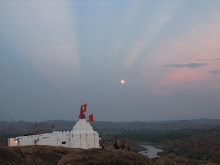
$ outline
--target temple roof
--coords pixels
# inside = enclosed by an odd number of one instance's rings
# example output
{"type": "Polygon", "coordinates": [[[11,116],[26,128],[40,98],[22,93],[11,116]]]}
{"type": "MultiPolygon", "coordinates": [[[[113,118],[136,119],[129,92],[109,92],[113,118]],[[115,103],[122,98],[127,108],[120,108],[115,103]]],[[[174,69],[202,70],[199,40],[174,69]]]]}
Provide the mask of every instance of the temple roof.
{"type": "Polygon", "coordinates": [[[75,125],[73,127],[73,131],[76,132],[81,132],[86,133],[89,132],[87,133],[95,132],[89,122],[86,121],[86,119],[79,119],[75,125]]]}

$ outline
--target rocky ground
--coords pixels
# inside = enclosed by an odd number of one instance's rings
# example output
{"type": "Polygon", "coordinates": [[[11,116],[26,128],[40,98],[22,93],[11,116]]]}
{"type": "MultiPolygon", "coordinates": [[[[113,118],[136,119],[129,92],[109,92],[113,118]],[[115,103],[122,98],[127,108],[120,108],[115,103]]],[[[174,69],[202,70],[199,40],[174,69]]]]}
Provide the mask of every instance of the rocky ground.
{"type": "Polygon", "coordinates": [[[8,146],[8,140],[6,139],[0,139],[0,146],[8,146]]]}
{"type": "Polygon", "coordinates": [[[3,165],[46,165],[56,165],[54,164],[61,165],[138,165],[136,164],[145,165],[178,165],[176,164],[183,165],[218,165],[215,163],[220,163],[218,159],[220,156],[220,151],[215,160],[213,158],[213,162],[201,161],[191,160],[186,158],[171,156],[167,156],[159,158],[151,159],[141,155],[134,152],[124,150],[104,149],[106,150],[98,149],[92,149],[88,150],[78,149],[74,149],[61,147],[47,146],[30,146],[16,147],[12,147],[0,146],[0,164],[3,165]]]}
{"type": "Polygon", "coordinates": [[[127,144],[127,146],[129,146],[131,150],[131,151],[138,152],[144,150],[145,150],[145,148],[141,146],[141,145],[134,141],[126,138],[121,138],[121,135],[117,132],[114,131],[110,129],[105,128],[103,129],[99,129],[98,131],[101,138],[101,143],[104,142],[105,146],[112,146],[112,148],[116,137],[119,137],[119,141],[122,142],[122,140],[125,140],[127,144]]]}

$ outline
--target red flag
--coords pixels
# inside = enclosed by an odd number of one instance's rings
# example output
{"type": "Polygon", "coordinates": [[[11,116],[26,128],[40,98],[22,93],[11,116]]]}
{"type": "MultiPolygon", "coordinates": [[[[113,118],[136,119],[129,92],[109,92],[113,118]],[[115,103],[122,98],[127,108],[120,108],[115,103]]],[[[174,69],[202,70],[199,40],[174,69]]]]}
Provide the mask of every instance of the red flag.
{"type": "Polygon", "coordinates": [[[87,103],[83,105],[81,105],[81,108],[84,113],[85,111],[86,113],[87,103]],[[83,110],[83,108],[84,108],[84,109],[83,110]]]}
{"type": "Polygon", "coordinates": [[[93,114],[89,115],[89,122],[92,122],[93,120],[93,114]]]}
{"type": "Polygon", "coordinates": [[[86,104],[82,105],[82,107],[87,108],[87,102],[86,104]]]}

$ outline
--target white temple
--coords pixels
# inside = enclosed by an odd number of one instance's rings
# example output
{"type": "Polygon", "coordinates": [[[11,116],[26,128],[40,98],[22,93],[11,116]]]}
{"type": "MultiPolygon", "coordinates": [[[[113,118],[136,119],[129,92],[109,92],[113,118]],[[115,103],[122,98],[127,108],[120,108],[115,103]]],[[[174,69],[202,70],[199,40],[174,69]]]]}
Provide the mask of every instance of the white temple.
{"type": "MultiPolygon", "coordinates": [[[[37,135],[21,136],[14,138],[9,138],[8,141],[8,146],[18,146],[37,145],[42,145],[59,146],[73,148],[80,148],[84,149],[95,148],[100,148],[99,141],[100,140],[99,135],[96,131],[94,131],[91,125],[84,118],[80,118],[77,122],[73,127],[73,128],[70,132],[68,131],[54,131],[51,133],[39,134],[37,135]]],[[[82,112],[82,107],[81,110],[82,112]]],[[[85,109],[84,112],[86,111],[85,109]]]]}

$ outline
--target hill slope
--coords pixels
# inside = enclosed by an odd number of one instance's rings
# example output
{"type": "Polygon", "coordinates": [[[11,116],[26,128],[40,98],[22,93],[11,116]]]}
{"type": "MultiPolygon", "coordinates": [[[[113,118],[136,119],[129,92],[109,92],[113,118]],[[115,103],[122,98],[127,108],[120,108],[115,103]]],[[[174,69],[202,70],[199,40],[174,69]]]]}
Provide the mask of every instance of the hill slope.
{"type": "MultiPolygon", "coordinates": [[[[194,159],[206,160],[211,159],[219,152],[220,146],[220,128],[217,128],[213,129],[207,130],[201,133],[193,135],[193,136],[186,138],[180,139],[173,141],[169,141],[163,142],[170,147],[166,150],[168,154],[169,153],[174,153],[175,155],[182,156],[189,158],[194,159]]],[[[220,159],[220,155],[219,158],[220,159]]],[[[220,164],[220,160],[219,161],[220,164]]]]}

